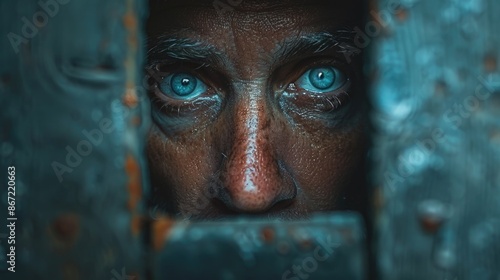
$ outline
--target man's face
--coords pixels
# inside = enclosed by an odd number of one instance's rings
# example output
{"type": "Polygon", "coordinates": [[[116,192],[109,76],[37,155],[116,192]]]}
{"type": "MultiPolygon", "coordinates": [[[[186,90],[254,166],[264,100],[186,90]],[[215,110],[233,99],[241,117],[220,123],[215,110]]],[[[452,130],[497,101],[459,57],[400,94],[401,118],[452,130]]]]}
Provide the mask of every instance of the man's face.
{"type": "Polygon", "coordinates": [[[148,56],[150,72],[155,81],[151,94],[154,125],[148,142],[148,151],[155,202],[168,210],[197,218],[218,218],[235,214],[263,214],[269,217],[285,218],[298,217],[311,212],[340,209],[347,194],[364,192],[353,180],[361,176],[365,147],[364,129],[365,125],[359,58],[353,55],[349,48],[353,41],[352,27],[360,25],[360,7],[350,1],[197,1],[186,0],[182,1],[163,1],[160,6],[152,6],[148,29],[150,51],[148,56]]]}

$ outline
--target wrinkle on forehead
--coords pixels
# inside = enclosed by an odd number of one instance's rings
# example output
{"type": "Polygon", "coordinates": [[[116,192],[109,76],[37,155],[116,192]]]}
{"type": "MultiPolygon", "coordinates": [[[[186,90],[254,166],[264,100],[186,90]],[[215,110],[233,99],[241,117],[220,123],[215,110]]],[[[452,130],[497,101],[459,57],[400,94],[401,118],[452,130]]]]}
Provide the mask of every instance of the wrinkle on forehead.
{"type": "MultiPolygon", "coordinates": [[[[297,0],[271,1],[243,0],[230,13],[218,14],[213,5],[213,1],[189,0],[178,1],[161,0],[170,9],[163,12],[151,10],[155,29],[153,36],[178,34],[176,37],[189,38],[207,43],[222,52],[227,59],[225,62],[226,70],[233,74],[232,78],[247,80],[263,78],[276,60],[277,49],[283,49],[282,42],[289,41],[315,33],[329,31],[352,26],[351,21],[363,12],[352,10],[355,4],[364,0],[297,0]]],[[[318,50],[324,47],[318,44],[318,50]]]]}
{"type": "Polygon", "coordinates": [[[241,3],[231,6],[224,0],[223,2],[230,6],[230,11],[220,12],[214,5],[215,1],[201,0],[149,0],[157,4],[151,6],[148,28],[148,33],[174,33],[181,29],[190,30],[194,33],[204,36],[208,36],[218,29],[222,30],[225,34],[239,31],[252,32],[261,37],[274,33],[293,30],[298,32],[302,30],[309,32],[311,27],[329,28],[333,24],[339,24],[348,25],[359,24],[361,18],[363,18],[362,5],[366,0],[279,0],[274,1],[268,0],[241,0],[241,3]]]}
{"type": "MultiPolygon", "coordinates": [[[[293,5],[320,5],[355,6],[359,6],[363,0],[240,0],[239,2],[233,1],[237,4],[233,6],[243,9],[258,11],[261,9],[276,8],[293,5]]],[[[150,0],[151,6],[178,7],[194,6],[203,7],[214,7],[214,0],[150,0]]]]}

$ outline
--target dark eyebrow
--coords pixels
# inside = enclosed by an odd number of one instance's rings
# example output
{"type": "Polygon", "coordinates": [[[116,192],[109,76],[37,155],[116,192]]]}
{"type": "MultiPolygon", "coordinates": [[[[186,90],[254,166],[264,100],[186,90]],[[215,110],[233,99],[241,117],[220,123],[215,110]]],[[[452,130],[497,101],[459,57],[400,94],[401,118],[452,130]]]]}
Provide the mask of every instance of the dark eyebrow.
{"type": "MultiPolygon", "coordinates": [[[[162,61],[170,60],[187,61],[205,66],[222,64],[226,59],[223,53],[211,45],[204,42],[189,38],[179,38],[174,36],[162,35],[157,37],[149,38],[148,43],[149,49],[147,53],[148,63],[149,65],[162,61]]],[[[353,45],[354,41],[355,32],[344,29],[333,32],[320,32],[302,35],[298,37],[289,39],[281,42],[276,50],[271,55],[270,59],[273,65],[279,65],[299,56],[321,53],[335,48],[340,53],[348,51],[358,54],[361,51],[353,45]]]]}
{"type": "Polygon", "coordinates": [[[349,52],[354,52],[356,55],[362,51],[355,47],[354,44],[355,32],[347,29],[343,29],[332,32],[327,32],[329,31],[307,34],[294,38],[293,38],[280,43],[278,49],[274,52],[273,64],[280,64],[299,56],[321,53],[332,49],[336,50],[340,53],[349,52]]]}
{"type": "Polygon", "coordinates": [[[209,65],[219,63],[224,60],[223,54],[214,47],[203,42],[187,38],[179,38],[163,35],[158,37],[149,39],[148,44],[149,48],[147,53],[148,63],[152,64],[160,61],[169,60],[188,61],[198,63],[196,64],[209,65]]]}

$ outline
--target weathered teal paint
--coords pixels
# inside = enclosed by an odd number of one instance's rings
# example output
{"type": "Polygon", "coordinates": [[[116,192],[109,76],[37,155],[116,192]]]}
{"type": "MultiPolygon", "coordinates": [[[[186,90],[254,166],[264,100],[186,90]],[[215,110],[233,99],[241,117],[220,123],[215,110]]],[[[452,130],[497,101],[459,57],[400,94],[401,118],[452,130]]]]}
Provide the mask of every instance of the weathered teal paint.
{"type": "MultiPolygon", "coordinates": [[[[5,251],[9,248],[5,238],[0,241],[0,279],[121,279],[122,273],[144,276],[143,253],[138,218],[142,213],[140,182],[147,176],[145,170],[136,168],[144,163],[143,153],[145,136],[149,118],[147,98],[141,84],[143,54],[142,43],[146,0],[111,1],[89,0],[21,0],[0,2],[0,101],[2,105],[0,143],[2,183],[6,179],[7,166],[16,166],[16,273],[6,272],[5,251]]],[[[2,184],[0,205],[1,235],[6,221],[6,188],[2,184]]]]}
{"type": "Polygon", "coordinates": [[[425,0],[381,0],[376,11],[384,26],[374,40],[376,44],[373,72],[377,78],[372,94],[375,111],[373,119],[378,132],[374,140],[373,163],[374,184],[378,187],[376,230],[377,234],[377,262],[382,279],[500,279],[500,177],[498,172],[500,164],[500,124],[499,120],[500,102],[500,70],[497,65],[500,58],[500,39],[499,26],[500,2],[495,0],[444,1],[425,0]]]}

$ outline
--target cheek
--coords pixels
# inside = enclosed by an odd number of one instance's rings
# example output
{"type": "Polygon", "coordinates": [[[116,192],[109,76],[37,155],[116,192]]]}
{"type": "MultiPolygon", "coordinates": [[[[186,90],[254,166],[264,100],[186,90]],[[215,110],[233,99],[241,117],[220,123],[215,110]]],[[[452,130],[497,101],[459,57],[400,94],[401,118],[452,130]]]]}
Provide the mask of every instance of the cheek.
{"type": "Polygon", "coordinates": [[[206,160],[211,158],[210,147],[204,140],[205,137],[201,136],[193,139],[180,139],[173,141],[167,139],[157,131],[150,132],[148,147],[148,153],[151,163],[150,169],[161,182],[156,187],[165,188],[170,188],[173,192],[177,201],[194,201],[202,192],[208,178],[214,173],[213,166],[206,160]]]}
{"type": "Polygon", "coordinates": [[[350,181],[357,171],[362,163],[365,149],[365,138],[361,129],[357,128],[346,132],[340,132],[328,134],[321,133],[320,135],[302,134],[301,136],[291,137],[289,147],[292,147],[285,153],[287,165],[291,169],[298,184],[301,188],[305,199],[310,201],[319,207],[330,207],[333,203],[349,185],[350,181]]]}

